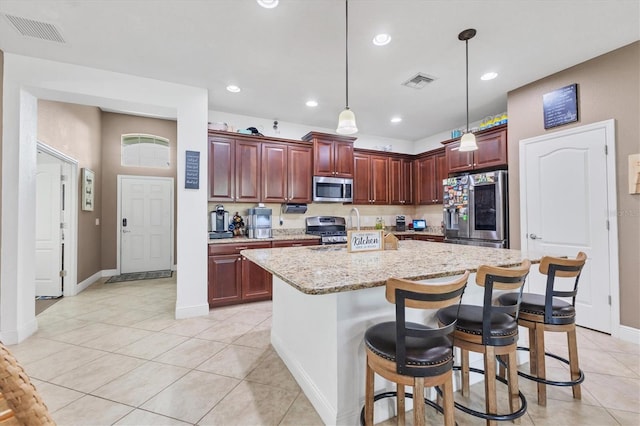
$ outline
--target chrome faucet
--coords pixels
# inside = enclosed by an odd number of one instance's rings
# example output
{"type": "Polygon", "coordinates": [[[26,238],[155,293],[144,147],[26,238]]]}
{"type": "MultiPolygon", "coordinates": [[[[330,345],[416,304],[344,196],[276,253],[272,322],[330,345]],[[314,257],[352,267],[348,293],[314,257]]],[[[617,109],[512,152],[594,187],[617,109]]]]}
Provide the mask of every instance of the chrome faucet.
{"type": "Polygon", "coordinates": [[[354,207],[350,210],[349,215],[349,227],[352,228],[353,228],[352,214],[354,212],[356,213],[357,223],[357,229],[359,232],[360,228],[360,215],[359,210],[355,207],[354,207]]]}

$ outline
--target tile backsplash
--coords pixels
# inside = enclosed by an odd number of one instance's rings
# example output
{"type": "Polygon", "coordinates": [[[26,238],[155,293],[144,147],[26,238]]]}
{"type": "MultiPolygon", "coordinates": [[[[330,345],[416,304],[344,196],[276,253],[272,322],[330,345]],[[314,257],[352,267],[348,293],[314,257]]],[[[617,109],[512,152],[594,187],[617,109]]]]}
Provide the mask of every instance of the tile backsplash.
{"type": "MultiPolygon", "coordinates": [[[[425,219],[430,232],[438,232],[442,222],[442,205],[403,206],[397,205],[354,205],[335,203],[309,203],[306,214],[288,214],[280,213],[282,204],[265,203],[265,207],[272,209],[272,226],[273,230],[298,229],[305,229],[305,218],[309,216],[344,216],[347,220],[347,226],[349,226],[349,214],[352,208],[356,207],[360,214],[360,227],[374,228],[377,217],[382,217],[386,228],[395,227],[396,215],[404,215],[408,225],[414,219],[425,219]],[[279,224],[282,219],[282,225],[279,224]]],[[[209,211],[214,211],[217,204],[222,204],[232,218],[236,212],[244,218],[248,214],[248,209],[256,207],[258,203],[220,203],[208,202],[209,211]]],[[[353,219],[355,223],[355,213],[353,219]]]]}

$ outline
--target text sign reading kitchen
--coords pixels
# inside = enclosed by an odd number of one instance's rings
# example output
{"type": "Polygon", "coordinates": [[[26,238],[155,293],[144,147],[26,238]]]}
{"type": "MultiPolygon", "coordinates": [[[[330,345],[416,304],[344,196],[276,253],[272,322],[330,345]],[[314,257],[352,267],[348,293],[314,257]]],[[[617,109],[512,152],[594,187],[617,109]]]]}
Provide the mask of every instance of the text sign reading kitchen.
{"type": "Polygon", "coordinates": [[[347,246],[348,252],[376,251],[384,249],[383,240],[383,231],[379,230],[377,231],[348,231],[348,244],[347,246]]]}

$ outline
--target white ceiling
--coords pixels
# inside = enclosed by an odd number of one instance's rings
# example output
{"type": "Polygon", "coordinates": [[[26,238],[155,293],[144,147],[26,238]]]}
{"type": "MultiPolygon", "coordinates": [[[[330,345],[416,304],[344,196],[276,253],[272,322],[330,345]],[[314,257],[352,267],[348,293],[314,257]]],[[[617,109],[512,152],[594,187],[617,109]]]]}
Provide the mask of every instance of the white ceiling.
{"type": "MultiPolygon", "coordinates": [[[[6,0],[0,1],[0,49],[6,52],[38,57],[190,85],[209,89],[209,109],[302,124],[312,127],[335,128],[338,114],[345,106],[345,6],[343,0],[282,0],[276,9],[263,9],[253,0],[134,0],[130,1],[6,0]],[[51,24],[59,30],[66,44],[22,36],[7,20],[6,13],[51,24]],[[233,82],[243,89],[235,95],[224,89],[233,82]],[[304,102],[312,97],[320,103],[317,108],[307,108],[304,102]]],[[[456,36],[466,28],[477,28],[477,36],[469,42],[470,122],[506,110],[506,92],[640,39],[640,0],[439,0],[350,0],[349,5],[349,99],[361,133],[413,141],[463,125],[465,121],[465,46],[456,36]],[[437,78],[421,91],[400,85],[419,71],[437,78]],[[372,45],[372,37],[379,32],[390,33],[392,42],[383,48],[372,45]],[[500,73],[497,79],[485,83],[478,77],[488,70],[500,73]],[[404,118],[400,124],[389,123],[394,114],[404,118]]]]}

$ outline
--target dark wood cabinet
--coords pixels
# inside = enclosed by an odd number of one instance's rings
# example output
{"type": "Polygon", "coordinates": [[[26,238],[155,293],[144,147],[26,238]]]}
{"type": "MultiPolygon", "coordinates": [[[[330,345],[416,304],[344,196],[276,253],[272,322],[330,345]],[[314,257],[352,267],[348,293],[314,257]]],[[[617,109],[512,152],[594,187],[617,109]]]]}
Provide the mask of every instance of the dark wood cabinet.
{"type": "Polygon", "coordinates": [[[432,235],[410,234],[405,234],[403,235],[396,235],[396,237],[400,240],[414,240],[434,242],[444,242],[444,236],[438,235],[432,235]]]}
{"type": "Polygon", "coordinates": [[[446,163],[446,155],[444,149],[438,149],[427,153],[419,157],[415,162],[416,204],[438,204],[442,202],[443,194],[442,195],[443,187],[442,180],[447,176],[446,163]]]}
{"type": "Polygon", "coordinates": [[[352,178],[354,177],[354,159],[353,142],[357,139],[353,137],[340,136],[315,132],[311,132],[303,136],[302,140],[313,142],[313,176],[322,176],[352,178]]]}
{"type": "Polygon", "coordinates": [[[312,201],[311,171],[312,153],[311,147],[281,144],[262,143],[262,202],[308,203],[312,201]]]}
{"type": "Polygon", "coordinates": [[[208,155],[209,177],[208,186],[209,194],[208,198],[212,201],[234,201],[235,191],[235,140],[221,137],[208,137],[208,155]]]}
{"type": "Polygon", "coordinates": [[[300,240],[288,240],[272,241],[272,248],[298,247],[307,246],[313,246],[321,244],[319,239],[302,239],[300,240]]]}
{"type": "Polygon", "coordinates": [[[450,142],[446,144],[446,157],[448,173],[454,173],[487,169],[507,166],[508,162],[507,153],[507,130],[505,125],[499,127],[486,130],[480,133],[476,134],[476,141],[478,146],[478,150],[470,152],[460,152],[459,149],[460,144],[459,140],[450,142]]]}
{"type": "Polygon", "coordinates": [[[267,300],[271,298],[271,290],[272,278],[271,274],[247,259],[240,255],[240,251],[247,249],[270,248],[272,242],[244,242],[236,243],[210,244],[208,248],[208,302],[210,307],[223,306],[257,300],[267,300]]]}
{"type": "Polygon", "coordinates": [[[208,160],[209,172],[209,201],[218,201],[255,202],[260,202],[260,188],[259,184],[261,165],[261,142],[239,140],[234,138],[218,137],[209,137],[209,156],[208,160]]]}
{"type": "Polygon", "coordinates": [[[393,157],[389,159],[389,198],[390,204],[401,205],[413,204],[413,179],[413,163],[410,159],[393,157]]]}
{"type": "Polygon", "coordinates": [[[357,153],[354,156],[354,204],[389,204],[389,159],[385,156],[372,155],[357,153]]]}

